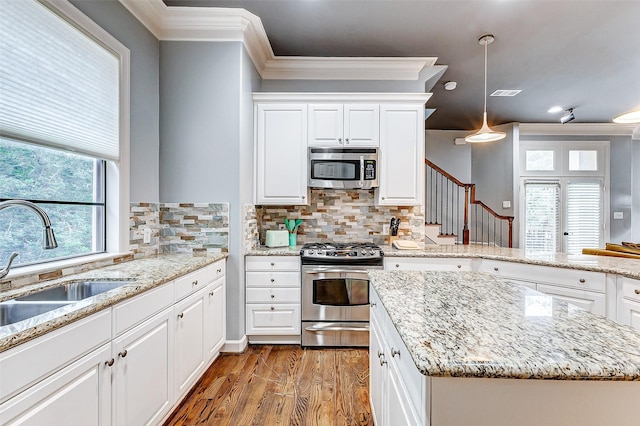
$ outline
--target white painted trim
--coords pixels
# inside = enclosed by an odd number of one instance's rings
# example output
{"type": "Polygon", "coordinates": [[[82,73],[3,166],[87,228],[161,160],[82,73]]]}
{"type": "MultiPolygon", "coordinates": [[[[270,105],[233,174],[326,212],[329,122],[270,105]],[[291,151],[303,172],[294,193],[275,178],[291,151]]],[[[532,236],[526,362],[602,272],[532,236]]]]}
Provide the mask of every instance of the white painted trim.
{"type": "Polygon", "coordinates": [[[427,67],[434,67],[438,58],[431,57],[399,58],[395,57],[379,58],[329,57],[279,57],[275,56],[260,18],[244,9],[236,8],[190,7],[168,7],[160,0],[119,0],[132,14],[160,40],[235,42],[242,42],[259,73],[263,79],[322,80],[418,80],[421,71],[427,67]]]}
{"type": "Polygon", "coordinates": [[[244,352],[247,348],[248,344],[248,340],[245,334],[241,339],[237,340],[226,340],[223,346],[220,351],[222,353],[240,353],[244,352]]]}
{"type": "Polygon", "coordinates": [[[425,104],[432,95],[431,93],[342,93],[316,92],[253,92],[253,102],[272,102],[293,103],[324,102],[335,103],[358,102],[391,103],[418,103],[425,104]]]}
{"type": "Polygon", "coordinates": [[[527,136],[534,136],[538,135],[543,136],[569,135],[588,136],[631,136],[635,133],[640,133],[638,130],[640,126],[636,125],[630,125],[611,123],[573,123],[569,124],[549,123],[519,123],[520,137],[527,136]]]}

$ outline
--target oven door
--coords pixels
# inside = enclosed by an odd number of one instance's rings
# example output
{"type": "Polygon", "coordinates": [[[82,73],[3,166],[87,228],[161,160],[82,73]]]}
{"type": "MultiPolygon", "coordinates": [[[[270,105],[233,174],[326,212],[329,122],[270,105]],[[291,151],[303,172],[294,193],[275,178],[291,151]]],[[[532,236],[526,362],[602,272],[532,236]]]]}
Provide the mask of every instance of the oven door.
{"type": "Polygon", "coordinates": [[[302,266],[302,321],[327,321],[332,322],[369,321],[369,284],[367,269],[382,269],[382,267],[340,266],[302,266]]]}

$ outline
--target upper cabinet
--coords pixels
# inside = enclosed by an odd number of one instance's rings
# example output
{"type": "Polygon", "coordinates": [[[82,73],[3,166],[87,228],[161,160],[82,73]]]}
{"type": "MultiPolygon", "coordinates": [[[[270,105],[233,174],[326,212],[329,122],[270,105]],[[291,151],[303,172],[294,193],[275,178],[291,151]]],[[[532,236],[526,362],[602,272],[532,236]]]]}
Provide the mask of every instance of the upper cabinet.
{"type": "Polygon", "coordinates": [[[379,187],[376,191],[377,205],[406,206],[423,204],[424,180],[424,107],[431,94],[427,93],[253,93],[255,118],[255,203],[269,205],[300,205],[309,203],[308,178],[308,147],[356,148],[363,147],[379,147],[379,187]]]}
{"type": "Polygon", "coordinates": [[[271,104],[257,104],[255,108],[255,127],[256,142],[255,146],[256,160],[255,198],[256,204],[266,204],[289,205],[304,204],[308,203],[307,172],[307,104],[298,104],[275,103],[271,104]]]}
{"type": "Polygon", "coordinates": [[[359,147],[379,147],[379,104],[333,104],[312,104],[308,105],[309,118],[308,147],[336,147],[340,148],[359,147]]]}

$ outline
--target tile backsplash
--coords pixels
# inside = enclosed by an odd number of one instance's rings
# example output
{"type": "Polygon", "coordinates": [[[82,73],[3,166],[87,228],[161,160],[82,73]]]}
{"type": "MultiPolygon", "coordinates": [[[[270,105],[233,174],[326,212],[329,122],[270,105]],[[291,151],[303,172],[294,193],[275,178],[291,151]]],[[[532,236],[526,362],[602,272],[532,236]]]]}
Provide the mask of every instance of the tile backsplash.
{"type": "MultiPolygon", "coordinates": [[[[255,218],[261,242],[263,244],[266,230],[278,229],[278,225],[284,223],[284,218],[305,220],[298,230],[298,244],[320,241],[353,242],[371,242],[385,245],[387,237],[383,232],[383,225],[388,224],[393,216],[401,219],[398,235],[402,239],[424,242],[425,237],[424,228],[425,214],[422,206],[375,206],[374,190],[339,190],[311,189],[309,206],[255,206],[255,218]]],[[[245,232],[246,246],[251,247],[252,243],[249,238],[255,239],[255,235],[249,235],[245,232]]],[[[245,207],[245,216],[253,220],[251,208],[245,207]]]]}

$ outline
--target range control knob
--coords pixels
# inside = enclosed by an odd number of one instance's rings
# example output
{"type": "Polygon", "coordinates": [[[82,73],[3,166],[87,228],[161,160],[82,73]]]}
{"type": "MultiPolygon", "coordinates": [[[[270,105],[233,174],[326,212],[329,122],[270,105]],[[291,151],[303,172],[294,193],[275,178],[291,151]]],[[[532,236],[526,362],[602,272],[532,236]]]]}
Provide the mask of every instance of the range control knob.
{"type": "Polygon", "coordinates": [[[361,253],[362,255],[366,255],[367,251],[366,253],[366,249],[361,249],[361,253]]]}
{"type": "Polygon", "coordinates": [[[323,250],[319,250],[318,249],[317,254],[321,256],[325,254],[325,251],[323,250]]]}
{"type": "Polygon", "coordinates": [[[372,249],[370,249],[369,254],[373,256],[375,253],[376,252],[372,249]]]}

